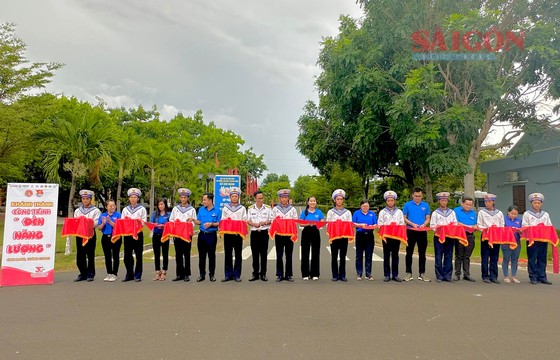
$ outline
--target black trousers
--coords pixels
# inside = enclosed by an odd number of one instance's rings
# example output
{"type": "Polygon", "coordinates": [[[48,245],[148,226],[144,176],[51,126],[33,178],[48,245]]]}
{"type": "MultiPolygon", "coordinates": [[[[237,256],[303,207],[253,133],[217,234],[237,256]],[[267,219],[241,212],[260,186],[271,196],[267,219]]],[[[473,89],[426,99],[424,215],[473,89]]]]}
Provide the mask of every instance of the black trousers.
{"type": "Polygon", "coordinates": [[[406,249],[405,266],[406,264],[406,273],[412,273],[412,266],[414,250],[416,244],[418,245],[419,265],[419,274],[424,274],[425,272],[426,257],[427,241],[427,231],[416,231],[407,229],[407,233],[408,243],[406,249]]]}
{"type": "Polygon", "coordinates": [[[208,264],[209,276],[212,277],[215,275],[216,259],[217,232],[199,232],[197,243],[199,255],[199,268],[200,276],[206,276],[206,259],[208,256],[208,264]]]}
{"type": "Polygon", "coordinates": [[[80,274],[82,278],[95,278],[95,257],[96,239],[96,235],[94,231],[94,236],[89,239],[85,245],[82,245],[82,238],[76,236],[76,247],[77,251],[76,256],[76,261],[80,274]]]}
{"type": "Polygon", "coordinates": [[[490,280],[498,278],[498,261],[499,255],[500,245],[497,244],[490,248],[488,241],[481,241],[481,265],[482,279],[490,279],[490,280]]]}
{"type": "Polygon", "coordinates": [[[266,275],[267,271],[267,259],[269,240],[268,230],[252,230],[250,236],[250,244],[252,255],[252,265],[253,271],[252,275],[255,277],[260,275],[262,276],[266,275]]]}
{"type": "Polygon", "coordinates": [[[475,247],[475,237],[473,233],[466,232],[468,244],[467,246],[462,245],[459,241],[455,242],[455,276],[461,276],[461,268],[464,276],[470,276],[470,258],[475,247]]]}
{"type": "Polygon", "coordinates": [[[154,254],[155,270],[158,271],[162,270],[166,271],[168,270],[169,252],[169,240],[161,243],[162,234],[158,234],[154,233],[152,239],[152,245],[154,254]],[[160,256],[163,255],[163,270],[160,264],[161,263],[160,256]]]}
{"type": "Polygon", "coordinates": [[[124,236],[124,257],[123,261],[126,269],[126,279],[141,279],[142,275],[143,267],[143,257],[142,257],[144,241],[142,231],[138,235],[138,239],[136,240],[131,236],[124,236]],[[134,263],[136,258],[136,264],[134,263]]]}
{"type": "Polygon", "coordinates": [[[120,251],[122,244],[122,237],[120,238],[114,243],[111,240],[112,235],[103,234],[101,240],[102,247],[104,254],[106,270],[108,274],[118,275],[119,263],[119,257],[120,251]]]}
{"type": "Polygon", "coordinates": [[[340,238],[332,241],[330,245],[331,247],[331,261],[332,277],[337,279],[341,279],[346,278],[346,257],[348,245],[348,238],[340,238]],[[340,260],[338,259],[340,255],[340,260]]]}
{"type": "Polygon", "coordinates": [[[530,242],[527,242],[528,268],[529,277],[531,281],[547,281],[546,269],[548,248],[549,246],[547,242],[535,241],[532,246],[528,246],[530,242]]]}
{"type": "Polygon", "coordinates": [[[276,277],[286,277],[293,276],[292,258],[293,254],[293,242],[290,236],[284,236],[276,235],[275,238],[276,253],[277,257],[276,262],[276,277]],[[284,269],[284,265],[283,258],[285,252],[286,257],[285,270],[284,269]]]}
{"type": "Polygon", "coordinates": [[[365,254],[365,273],[367,277],[371,276],[372,270],[372,260],[375,242],[374,237],[373,231],[370,230],[365,232],[361,231],[356,231],[356,238],[355,242],[356,248],[356,261],[355,263],[357,275],[361,277],[363,273],[364,264],[364,252],[365,254]]]}
{"type": "Polygon", "coordinates": [[[191,275],[191,269],[190,264],[191,250],[192,244],[179,238],[174,238],[174,244],[176,255],[175,257],[176,261],[176,277],[185,277],[191,275]]]}
{"type": "Polygon", "coordinates": [[[242,266],[242,251],[243,239],[240,235],[228,234],[224,234],[224,245],[225,259],[224,268],[225,278],[231,279],[236,278],[240,278],[241,274],[242,266]],[[233,254],[235,257],[235,263],[233,260],[233,254]]]}
{"type": "Polygon", "coordinates": [[[307,226],[302,230],[301,243],[301,251],[302,255],[301,260],[301,269],[302,277],[320,277],[320,257],[321,241],[319,229],[315,226],[307,226]],[[311,264],[310,261],[310,252],[311,254],[311,264]]]}
{"type": "Polygon", "coordinates": [[[397,277],[399,272],[398,268],[399,264],[399,255],[400,241],[393,239],[386,239],[386,241],[382,241],[384,262],[383,264],[385,277],[397,277]]]}

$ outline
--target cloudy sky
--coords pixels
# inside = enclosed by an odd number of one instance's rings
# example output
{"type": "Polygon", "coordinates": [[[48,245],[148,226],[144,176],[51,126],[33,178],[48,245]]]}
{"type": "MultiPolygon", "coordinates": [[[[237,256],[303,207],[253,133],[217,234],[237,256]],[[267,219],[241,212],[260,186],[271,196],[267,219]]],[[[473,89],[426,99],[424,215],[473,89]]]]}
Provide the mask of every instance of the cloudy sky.
{"type": "Polygon", "coordinates": [[[0,22],[15,22],[17,35],[27,43],[29,60],[35,62],[58,61],[66,65],[58,71],[47,90],[73,96],[95,103],[99,96],[111,107],[157,106],[164,119],[171,119],[178,111],[188,116],[201,109],[206,119],[241,135],[257,154],[262,154],[270,172],[288,175],[293,182],[299,175],[317,173],[295,148],[298,131],[297,121],[307,100],[317,100],[313,81],[319,72],[316,62],[323,37],[337,35],[339,14],[361,17],[362,12],[354,0],[145,0],[41,0],[1,0],[0,22]]]}

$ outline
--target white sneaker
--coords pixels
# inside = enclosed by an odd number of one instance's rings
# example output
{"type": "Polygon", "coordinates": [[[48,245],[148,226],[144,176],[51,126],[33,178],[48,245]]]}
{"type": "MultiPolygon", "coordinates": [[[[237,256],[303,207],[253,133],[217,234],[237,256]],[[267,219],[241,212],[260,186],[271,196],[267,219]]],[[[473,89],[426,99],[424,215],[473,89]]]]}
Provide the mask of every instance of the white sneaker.
{"type": "Polygon", "coordinates": [[[109,281],[112,276],[112,274],[109,274],[102,280],[106,282],[109,281]]]}
{"type": "Polygon", "coordinates": [[[406,273],[406,274],[403,279],[403,281],[407,282],[413,280],[412,274],[410,273],[406,273]]]}
{"type": "Polygon", "coordinates": [[[111,282],[115,282],[117,280],[117,276],[113,274],[111,275],[110,276],[110,277],[108,281],[111,282]]]}
{"type": "Polygon", "coordinates": [[[317,277],[312,277],[312,280],[315,281],[319,280],[319,278],[317,277]]]}
{"type": "Polygon", "coordinates": [[[305,281],[308,281],[309,279],[309,277],[303,277],[304,282],[305,281]]]}
{"type": "Polygon", "coordinates": [[[357,276],[356,280],[358,281],[362,281],[363,280],[361,276],[357,276]]]}

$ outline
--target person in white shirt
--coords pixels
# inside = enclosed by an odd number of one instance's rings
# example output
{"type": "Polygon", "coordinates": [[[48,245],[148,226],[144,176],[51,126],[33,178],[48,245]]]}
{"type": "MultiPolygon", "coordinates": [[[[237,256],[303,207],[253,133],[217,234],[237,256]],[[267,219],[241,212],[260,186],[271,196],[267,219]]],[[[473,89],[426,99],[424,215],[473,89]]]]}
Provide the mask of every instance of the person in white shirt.
{"type": "MultiPolygon", "coordinates": [[[[176,266],[176,277],[171,281],[180,281],[182,280],[186,282],[190,281],[191,271],[190,261],[192,245],[192,236],[191,241],[188,242],[180,238],[175,238],[174,242],[176,266]]],[[[193,223],[193,229],[194,227],[194,221],[197,217],[196,210],[189,202],[190,197],[192,194],[191,190],[184,188],[180,188],[178,191],[180,203],[173,208],[169,220],[171,222],[178,221],[185,222],[189,222],[193,223]]]]}
{"type": "MultiPolygon", "coordinates": [[[[143,266],[143,258],[144,238],[143,233],[141,230],[137,235],[137,241],[131,236],[124,236],[124,256],[123,260],[126,270],[126,275],[122,282],[134,281],[139,282],[141,281],[143,266]],[[135,264],[135,260],[133,256],[133,251],[136,259],[136,267],[135,264]]],[[[141,194],[140,190],[136,188],[130,188],[127,192],[129,199],[129,204],[122,211],[122,219],[138,219],[145,222],[147,219],[147,211],[139,202],[141,194]]]]}
{"type": "MultiPolygon", "coordinates": [[[[331,250],[331,259],[332,281],[339,281],[347,282],[346,273],[346,257],[348,245],[348,238],[333,239],[330,244],[331,250]],[[339,260],[339,254],[340,256],[340,263],[339,260]]],[[[331,222],[339,220],[352,222],[352,213],[343,206],[346,194],[344,190],[338,189],[332,193],[332,198],[335,206],[327,212],[327,222],[331,222]]]]}
{"type": "MultiPolygon", "coordinates": [[[[483,282],[488,283],[494,283],[499,284],[498,275],[498,262],[500,245],[496,245],[491,248],[488,242],[489,241],[481,240],[481,269],[483,282]]],[[[496,195],[492,194],[486,194],[484,197],[485,208],[481,209],[478,213],[477,220],[477,227],[482,230],[493,226],[504,227],[505,225],[505,221],[503,213],[495,208],[496,195]]]]}
{"type": "MultiPolygon", "coordinates": [[[[534,241],[533,245],[529,246],[529,242],[527,240],[528,271],[531,284],[535,284],[540,283],[549,285],[552,284],[547,278],[546,271],[547,259],[548,243],[543,241],[534,241]]],[[[552,226],[549,214],[541,209],[544,199],[543,193],[531,193],[528,198],[532,207],[523,213],[522,222],[523,226],[533,226],[541,224],[552,226]]]]}
{"type": "MultiPolygon", "coordinates": [[[[453,252],[455,244],[455,240],[451,238],[445,238],[442,244],[438,235],[434,235],[434,244],[435,266],[436,282],[441,283],[442,281],[453,282],[452,276],[453,270],[453,252]]],[[[457,223],[456,213],[447,206],[449,196],[450,196],[449,192],[441,192],[436,194],[440,206],[432,214],[430,220],[430,227],[434,228],[438,226],[445,225],[452,223],[457,223]]]]}
{"type": "MultiPolygon", "coordinates": [[[[386,241],[382,241],[384,260],[384,282],[388,282],[391,280],[398,282],[402,282],[402,279],[398,276],[400,240],[390,238],[386,238],[386,241]]],[[[386,207],[379,212],[378,221],[378,225],[382,226],[385,225],[389,225],[393,223],[397,225],[405,225],[404,216],[402,211],[396,207],[396,202],[397,196],[396,192],[389,190],[384,193],[384,198],[386,202],[386,207]]]]}
{"type": "MultiPolygon", "coordinates": [[[[290,236],[275,235],[275,243],[277,259],[276,262],[276,283],[285,280],[293,283],[293,275],[292,258],[294,245],[290,236]],[[284,252],[286,257],[285,271],[283,260],[284,252]]],[[[286,219],[298,219],[297,210],[289,204],[290,189],[282,189],[277,192],[280,203],[275,206],[272,210],[273,219],[278,217],[286,219]]]]}
{"type": "MultiPolygon", "coordinates": [[[[77,251],[76,258],[76,263],[79,270],[79,276],[73,281],[77,282],[86,280],[89,282],[93,281],[95,276],[95,259],[96,237],[96,233],[94,228],[93,236],[89,238],[86,244],[82,245],[82,237],[76,237],[76,247],[77,251]]],[[[85,217],[93,220],[93,227],[95,227],[101,214],[100,210],[96,207],[92,205],[92,200],[95,192],[88,190],[81,190],[79,193],[82,200],[82,205],[74,211],[74,217],[85,217]]]]}
{"type": "MultiPolygon", "coordinates": [[[[225,258],[224,269],[225,277],[220,281],[225,282],[233,280],[236,282],[241,282],[242,258],[242,253],[243,239],[241,235],[233,234],[224,234],[224,246],[225,258]],[[233,263],[232,254],[235,253],[235,263],[233,263]]],[[[229,193],[230,203],[224,205],[221,220],[227,219],[247,221],[247,209],[239,203],[241,191],[236,187],[232,187],[229,193]]]]}
{"type": "Polygon", "coordinates": [[[267,259],[269,240],[268,230],[273,219],[272,208],[264,203],[264,196],[261,190],[257,190],[253,195],[256,203],[248,208],[248,224],[251,228],[250,237],[250,244],[252,255],[252,265],[253,271],[252,276],[248,281],[255,281],[260,278],[263,281],[269,281],[266,275],[267,271],[267,259]]]}

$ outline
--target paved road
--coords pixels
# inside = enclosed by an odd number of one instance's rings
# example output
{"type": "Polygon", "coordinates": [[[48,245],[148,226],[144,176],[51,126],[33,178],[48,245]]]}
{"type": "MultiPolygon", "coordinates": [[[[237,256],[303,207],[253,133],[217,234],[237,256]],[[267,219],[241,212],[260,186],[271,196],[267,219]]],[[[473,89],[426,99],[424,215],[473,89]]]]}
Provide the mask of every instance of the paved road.
{"type": "MultiPolygon", "coordinates": [[[[492,284],[459,282],[455,283],[385,283],[381,282],[382,262],[376,260],[373,265],[376,282],[356,281],[353,262],[355,251],[350,245],[348,256],[348,283],[330,282],[330,255],[326,248],[321,253],[321,280],[304,282],[299,276],[299,246],[294,256],[295,283],[247,282],[251,272],[251,257],[243,261],[243,283],[151,282],[153,264],[146,264],[144,280],[140,283],[105,283],[99,279],[91,283],[72,283],[76,273],[57,273],[53,286],[8,287],[0,289],[0,302],[2,330],[0,337],[0,359],[341,359],[373,358],[380,359],[558,359],[558,334],[560,320],[560,276],[550,275],[553,286],[529,285],[526,271],[521,269],[522,284],[492,284]]],[[[218,258],[218,277],[223,274],[223,253],[218,258]]],[[[428,259],[429,276],[434,276],[432,259],[428,259]]],[[[273,278],[274,261],[269,261],[269,276],[273,278]]],[[[198,262],[195,256],[191,267],[195,275],[198,262]]],[[[473,274],[480,275],[479,266],[474,265],[473,274]]],[[[401,274],[404,269],[404,256],[401,256],[401,274]]]]}

